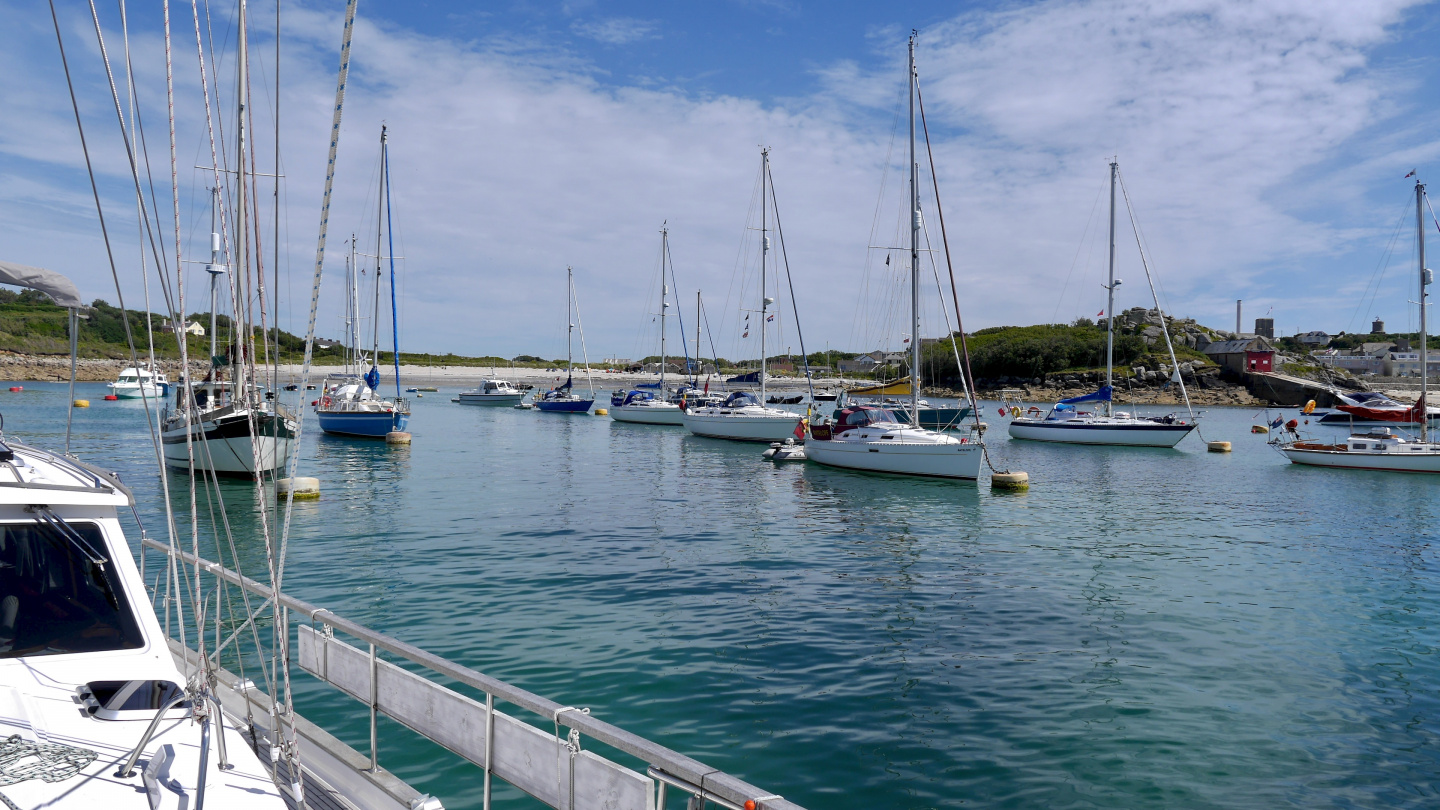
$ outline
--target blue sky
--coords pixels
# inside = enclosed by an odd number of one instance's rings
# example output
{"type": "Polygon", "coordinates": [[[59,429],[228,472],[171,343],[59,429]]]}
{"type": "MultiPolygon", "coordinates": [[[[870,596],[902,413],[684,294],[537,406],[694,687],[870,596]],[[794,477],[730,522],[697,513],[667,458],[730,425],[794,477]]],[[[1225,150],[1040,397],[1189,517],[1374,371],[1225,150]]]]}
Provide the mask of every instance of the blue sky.
{"type": "MultiPolygon", "coordinates": [[[[800,313],[809,348],[899,346],[904,331],[895,311],[903,278],[867,245],[894,236],[899,194],[892,140],[908,29],[921,29],[919,62],[967,328],[1092,317],[1103,303],[1096,206],[1110,156],[1118,154],[1169,309],[1215,326],[1233,326],[1235,298],[1246,299],[1247,321],[1270,310],[1282,332],[1360,330],[1376,315],[1397,329],[1412,324],[1413,232],[1402,227],[1412,167],[1428,182],[1440,175],[1440,70],[1437,4],[1410,0],[1238,3],[1215,0],[980,3],[399,3],[361,1],[332,222],[331,262],[351,228],[364,235],[373,219],[375,144],[381,120],[390,125],[405,348],[473,354],[563,354],[563,269],[575,266],[590,357],[652,353],[657,230],[668,220],[682,303],[702,288],[721,354],[752,357],[756,347],[738,335],[755,283],[746,277],[747,214],[762,142],[770,146],[800,313]]],[[[0,1],[0,105],[0,230],[5,258],[69,272],[87,297],[115,300],[46,9],[0,1]]],[[[284,162],[281,324],[303,332],[339,35],[340,2],[285,4],[281,148],[284,162]]],[[[59,3],[128,302],[142,300],[133,195],[86,5],[59,3]]],[[[183,251],[205,238],[204,172],[208,152],[188,6],[177,6],[177,106],[183,251]]],[[[136,80],[159,198],[169,198],[159,13],[149,6],[131,18],[136,80]]],[[[1121,229],[1122,307],[1149,303],[1131,236],[1121,229]]],[[[255,82],[268,83],[273,5],[254,4],[255,82]]],[[[339,266],[328,262],[319,333],[339,334],[339,266]]],[[[257,91],[262,156],[270,151],[270,90],[257,91]]],[[[112,58],[119,49],[119,14],[101,13],[112,58]]],[[[945,330],[933,301],[924,317],[927,335],[945,330]]],[[[223,37],[228,10],[215,6],[216,37],[223,37]]],[[[776,340],[793,344],[793,323],[776,340]]]]}

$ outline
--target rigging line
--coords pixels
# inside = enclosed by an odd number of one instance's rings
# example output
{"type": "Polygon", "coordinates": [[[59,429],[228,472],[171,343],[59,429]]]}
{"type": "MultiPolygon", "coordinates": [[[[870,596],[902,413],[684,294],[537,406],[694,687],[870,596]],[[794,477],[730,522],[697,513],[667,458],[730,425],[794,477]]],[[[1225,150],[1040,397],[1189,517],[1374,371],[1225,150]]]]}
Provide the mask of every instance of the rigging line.
{"type": "MultiPolygon", "coordinates": [[[[867,245],[877,245],[875,237],[884,203],[885,191],[893,161],[894,148],[897,137],[902,105],[902,94],[897,91],[892,121],[892,129],[884,163],[869,235],[867,245]]],[[[869,343],[869,326],[868,303],[871,298],[869,291],[873,258],[871,252],[867,247],[863,276],[852,319],[851,336],[861,330],[861,325],[865,324],[865,343],[869,343]]]]}
{"type": "Polygon", "coordinates": [[[587,379],[592,399],[594,398],[594,386],[583,329],[583,322],[581,318],[577,294],[573,282],[573,273],[568,280],[568,293],[574,302],[576,323],[579,330],[582,344],[582,359],[584,360],[587,379]]]}
{"type": "Polygon", "coordinates": [[[1180,390],[1192,422],[1195,420],[1195,414],[1189,399],[1183,377],[1179,374],[1178,363],[1164,314],[1141,239],[1139,230],[1123,176],[1117,167],[1117,175],[1122,194],[1126,204],[1127,213],[1131,221],[1142,263],[1155,304],[1160,316],[1160,324],[1172,364],[1172,373],[1179,384],[1180,390]]]}
{"type": "MultiPolygon", "coordinates": [[[[967,379],[966,386],[978,432],[980,423],[980,417],[967,342],[958,301],[958,294],[951,253],[948,247],[948,236],[938,189],[938,181],[923,103],[923,97],[917,72],[915,80],[916,94],[932,177],[932,184],[936,190],[937,213],[941,227],[942,245],[944,249],[951,286],[952,299],[957,317],[956,326],[960,339],[964,362],[964,375],[967,379]]],[[[996,471],[988,456],[988,448],[984,451],[987,464],[996,471]]]]}
{"type": "MultiPolygon", "coordinates": [[[[798,314],[798,304],[794,295],[793,279],[788,263],[788,256],[780,220],[772,173],[767,170],[770,175],[769,179],[770,195],[776,220],[776,229],[786,273],[786,278],[795,319],[795,325],[805,367],[807,386],[813,403],[814,397],[814,385],[799,319],[798,314]]],[[[762,321],[761,328],[766,326],[762,321]]]]}
{"type": "Polygon", "coordinates": [[[1078,258],[1086,243],[1086,239],[1090,231],[1090,227],[1094,220],[1095,213],[1098,208],[1098,203],[1104,192],[1104,183],[1097,190],[1097,194],[1092,204],[1092,209],[1088,217],[1069,270],[1056,304],[1055,310],[1052,316],[1052,321],[1058,323],[1058,312],[1063,304],[1068,287],[1078,263],[1078,258]]]}
{"type": "MultiPolygon", "coordinates": [[[[669,261],[671,283],[676,287],[676,307],[683,352],[688,366],[690,358],[688,351],[688,346],[683,317],[683,308],[679,304],[679,287],[674,274],[673,257],[669,252],[668,238],[662,246],[666,254],[665,258],[669,261]]],[[[663,279],[664,263],[662,261],[662,287],[664,283],[663,279]]],[[[697,353],[699,348],[697,344],[697,353]]]]}
{"type": "Polygon", "coordinates": [[[1374,304],[1393,255],[1395,247],[1406,224],[1408,218],[1409,196],[1407,192],[1394,228],[1391,233],[1390,238],[1357,303],[1346,328],[1347,333],[1353,328],[1356,318],[1363,307],[1373,312],[1374,304]]]}

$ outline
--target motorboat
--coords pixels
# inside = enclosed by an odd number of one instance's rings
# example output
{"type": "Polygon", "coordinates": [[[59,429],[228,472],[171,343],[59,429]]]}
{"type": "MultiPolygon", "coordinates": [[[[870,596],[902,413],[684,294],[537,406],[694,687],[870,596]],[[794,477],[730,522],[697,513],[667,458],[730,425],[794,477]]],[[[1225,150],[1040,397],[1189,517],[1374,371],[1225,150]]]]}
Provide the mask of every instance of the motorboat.
{"type": "Polygon", "coordinates": [[[127,367],[120,372],[115,382],[106,384],[113,394],[120,399],[139,398],[164,398],[170,394],[170,385],[164,372],[152,372],[149,368],[127,367]]]}
{"type": "Polygon", "coordinates": [[[505,380],[490,379],[482,381],[478,387],[469,391],[463,391],[458,394],[458,403],[468,405],[481,405],[512,406],[522,402],[527,393],[505,380]]]}
{"type": "Polygon", "coordinates": [[[140,808],[170,808],[282,810],[288,805],[244,729],[244,718],[226,713],[204,679],[188,681],[173,658],[118,519],[118,511],[132,507],[135,499],[113,474],[70,458],[5,440],[0,449],[0,619],[0,797],[6,807],[140,808]]]}
{"type": "Polygon", "coordinates": [[[342,375],[327,378],[322,385],[320,397],[316,400],[315,411],[321,429],[329,435],[369,438],[385,438],[389,432],[407,430],[410,416],[410,404],[405,398],[382,398],[371,384],[372,380],[378,384],[378,373],[372,369],[370,376],[342,375]]]}
{"type": "Polygon", "coordinates": [[[294,419],[278,401],[264,401],[253,395],[234,396],[230,383],[212,380],[178,385],[175,406],[162,411],[160,422],[163,456],[169,466],[229,475],[252,476],[285,468],[293,448],[297,427],[294,419]]]}
{"type": "MultiPolygon", "coordinates": [[[[1334,395],[1339,402],[1335,409],[1320,416],[1316,422],[1323,425],[1363,426],[1391,424],[1397,421],[1394,417],[1408,412],[1412,406],[1402,404],[1379,392],[1357,391],[1334,395]]],[[[1426,408],[1426,418],[1432,426],[1440,426],[1440,407],[1430,406],[1426,408]]]]}
{"type": "Polygon", "coordinates": [[[978,441],[920,427],[911,422],[900,422],[891,410],[872,406],[858,405],[841,409],[832,420],[810,426],[810,435],[805,445],[806,458],[824,465],[849,469],[920,476],[973,480],[978,479],[984,452],[984,446],[978,441]]]}
{"type": "Polygon", "coordinates": [[[619,405],[612,405],[608,414],[616,421],[641,424],[680,426],[684,424],[682,418],[684,412],[680,405],[669,402],[649,390],[636,390],[629,392],[619,405]]]}
{"type": "Polygon", "coordinates": [[[803,439],[804,431],[800,426],[803,416],[788,410],[764,406],[756,394],[748,391],[733,392],[720,404],[689,409],[682,413],[682,422],[693,434],[704,437],[759,442],[782,442],[787,438],[803,439]]]}

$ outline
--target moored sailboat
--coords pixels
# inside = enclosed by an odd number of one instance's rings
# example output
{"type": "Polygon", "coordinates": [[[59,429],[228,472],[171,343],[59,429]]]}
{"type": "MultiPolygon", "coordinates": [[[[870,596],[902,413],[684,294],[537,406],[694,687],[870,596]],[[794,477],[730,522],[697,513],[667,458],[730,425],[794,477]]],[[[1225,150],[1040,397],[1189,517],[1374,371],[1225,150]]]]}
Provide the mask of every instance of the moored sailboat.
{"type": "MultiPolygon", "coordinates": [[[[920,393],[921,340],[911,340],[908,422],[900,422],[890,410],[871,406],[842,407],[827,423],[811,426],[805,449],[806,458],[824,465],[864,471],[959,479],[978,479],[985,448],[978,438],[973,441],[922,427],[920,393]]],[[[910,97],[910,192],[909,196],[911,301],[910,322],[912,335],[920,335],[919,290],[919,235],[921,220],[917,171],[914,102],[916,89],[915,40],[912,34],[909,44],[908,78],[910,97]]]]}
{"type": "Polygon", "coordinates": [[[1424,214],[1427,187],[1417,179],[1415,186],[1416,224],[1419,304],[1421,392],[1416,402],[1405,410],[1383,409],[1368,409],[1359,414],[1372,420],[1419,427],[1418,441],[1396,433],[1387,427],[1374,427],[1367,433],[1350,435],[1344,443],[1303,440],[1293,429],[1273,442],[1277,449],[1293,463],[1310,466],[1401,472],[1440,473],[1440,443],[1430,441],[1428,411],[1428,345],[1427,306],[1428,288],[1433,281],[1433,272],[1426,267],[1426,252],[1424,214]]]}
{"type": "MultiPolygon", "coordinates": [[[[572,335],[578,324],[578,303],[575,298],[572,268],[567,267],[567,325],[566,329],[567,341],[567,377],[564,383],[548,391],[534,401],[535,408],[546,412],[569,413],[588,413],[594,404],[593,382],[591,381],[588,398],[575,394],[573,386],[573,356],[572,335]],[[575,315],[575,321],[571,321],[572,310],[575,315]]],[[[585,362],[587,380],[591,379],[587,352],[585,362]]]]}
{"type": "Polygon", "coordinates": [[[666,353],[666,317],[669,306],[666,270],[668,258],[668,227],[662,227],[662,241],[660,271],[661,280],[660,327],[660,349],[659,382],[654,391],[638,388],[625,394],[619,403],[613,403],[608,414],[616,421],[645,424],[678,426],[682,425],[683,409],[677,404],[667,401],[665,381],[667,360],[666,353]]]}

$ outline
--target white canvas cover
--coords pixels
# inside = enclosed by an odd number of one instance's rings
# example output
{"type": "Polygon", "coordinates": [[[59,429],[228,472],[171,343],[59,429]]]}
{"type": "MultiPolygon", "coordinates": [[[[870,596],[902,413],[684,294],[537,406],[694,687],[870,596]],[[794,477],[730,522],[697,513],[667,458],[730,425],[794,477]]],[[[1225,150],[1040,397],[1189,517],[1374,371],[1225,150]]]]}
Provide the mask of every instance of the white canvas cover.
{"type": "Polygon", "coordinates": [[[73,309],[84,307],[77,288],[68,278],[56,272],[7,261],[0,260],[0,283],[25,287],[37,290],[46,294],[62,307],[73,309]]]}

